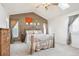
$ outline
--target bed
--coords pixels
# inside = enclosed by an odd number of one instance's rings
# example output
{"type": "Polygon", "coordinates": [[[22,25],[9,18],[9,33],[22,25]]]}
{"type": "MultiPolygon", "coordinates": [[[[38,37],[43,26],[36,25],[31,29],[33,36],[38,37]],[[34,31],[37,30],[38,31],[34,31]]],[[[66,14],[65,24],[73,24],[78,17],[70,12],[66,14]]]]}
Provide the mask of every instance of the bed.
{"type": "Polygon", "coordinates": [[[33,51],[32,52],[36,51],[45,50],[43,49],[53,48],[53,36],[52,35],[40,34],[33,34],[35,35],[31,35],[33,36],[32,39],[33,43],[32,41],[32,49],[33,51]]]}
{"type": "Polygon", "coordinates": [[[35,52],[36,51],[45,50],[43,49],[53,48],[53,35],[45,34],[44,34],[40,31],[29,31],[25,32],[27,33],[25,41],[27,41],[25,42],[29,44],[31,49],[31,53],[35,52]]]}
{"type": "Polygon", "coordinates": [[[14,56],[14,55],[18,56],[18,55],[22,56],[23,55],[29,55],[37,51],[44,50],[44,49],[53,48],[53,36],[48,34],[44,34],[40,32],[36,33],[32,32],[34,31],[25,32],[27,33],[25,40],[25,42],[24,43],[20,42],[21,43],[17,42],[15,43],[10,45],[10,54],[14,56]]]}

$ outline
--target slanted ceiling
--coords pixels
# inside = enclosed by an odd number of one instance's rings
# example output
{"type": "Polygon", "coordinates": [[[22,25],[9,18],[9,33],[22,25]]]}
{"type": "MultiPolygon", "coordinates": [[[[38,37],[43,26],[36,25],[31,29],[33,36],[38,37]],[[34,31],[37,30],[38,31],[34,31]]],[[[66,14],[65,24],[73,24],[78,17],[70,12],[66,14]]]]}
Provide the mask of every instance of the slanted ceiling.
{"type": "Polygon", "coordinates": [[[38,17],[46,21],[47,20],[41,16],[33,12],[28,12],[28,13],[20,13],[20,14],[14,14],[14,15],[10,15],[10,18],[13,18],[14,19],[15,18],[15,19],[19,17],[22,16],[22,17],[26,17],[27,14],[27,17],[31,16],[36,17],[36,19],[38,19],[38,17]],[[36,17],[37,16],[37,17],[36,17]]]}
{"type": "Polygon", "coordinates": [[[50,20],[51,19],[59,15],[68,13],[72,12],[76,10],[79,10],[79,3],[69,3],[70,6],[71,7],[65,10],[60,9],[58,6],[52,5],[48,7],[48,10],[47,10],[43,7],[41,6],[38,8],[35,7],[41,3],[4,3],[2,4],[3,6],[7,11],[9,15],[17,14],[24,13],[33,12],[45,18],[46,19],[50,20]]]}

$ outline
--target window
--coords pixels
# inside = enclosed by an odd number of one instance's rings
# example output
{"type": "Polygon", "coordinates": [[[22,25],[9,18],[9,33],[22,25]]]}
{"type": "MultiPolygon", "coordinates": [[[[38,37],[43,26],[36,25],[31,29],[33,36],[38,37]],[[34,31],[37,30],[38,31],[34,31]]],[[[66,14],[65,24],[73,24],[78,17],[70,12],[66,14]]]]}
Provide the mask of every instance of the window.
{"type": "Polygon", "coordinates": [[[46,34],[46,24],[44,22],[43,25],[44,34],[46,34]]]}
{"type": "Polygon", "coordinates": [[[15,38],[19,36],[19,32],[18,21],[16,24],[12,29],[12,36],[15,38]]]}
{"type": "Polygon", "coordinates": [[[70,27],[71,34],[72,33],[78,33],[79,31],[79,17],[76,18],[76,19],[70,27]]]}

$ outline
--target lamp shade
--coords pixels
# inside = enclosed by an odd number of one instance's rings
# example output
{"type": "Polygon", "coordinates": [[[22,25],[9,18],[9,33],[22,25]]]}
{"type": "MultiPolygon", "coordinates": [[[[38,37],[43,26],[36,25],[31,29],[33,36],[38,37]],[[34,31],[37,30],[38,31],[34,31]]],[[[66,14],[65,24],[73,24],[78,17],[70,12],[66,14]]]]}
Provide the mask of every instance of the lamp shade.
{"type": "Polygon", "coordinates": [[[25,22],[31,23],[32,22],[32,18],[30,17],[25,17],[25,22]]]}

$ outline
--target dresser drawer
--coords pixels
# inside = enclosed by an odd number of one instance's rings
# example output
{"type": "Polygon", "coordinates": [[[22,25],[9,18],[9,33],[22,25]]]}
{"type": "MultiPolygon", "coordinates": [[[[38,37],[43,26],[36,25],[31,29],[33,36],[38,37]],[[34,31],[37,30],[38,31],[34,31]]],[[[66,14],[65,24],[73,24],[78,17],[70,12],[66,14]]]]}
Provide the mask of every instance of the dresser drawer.
{"type": "Polygon", "coordinates": [[[3,56],[9,56],[10,54],[10,34],[9,29],[0,29],[0,55],[3,56]]]}

